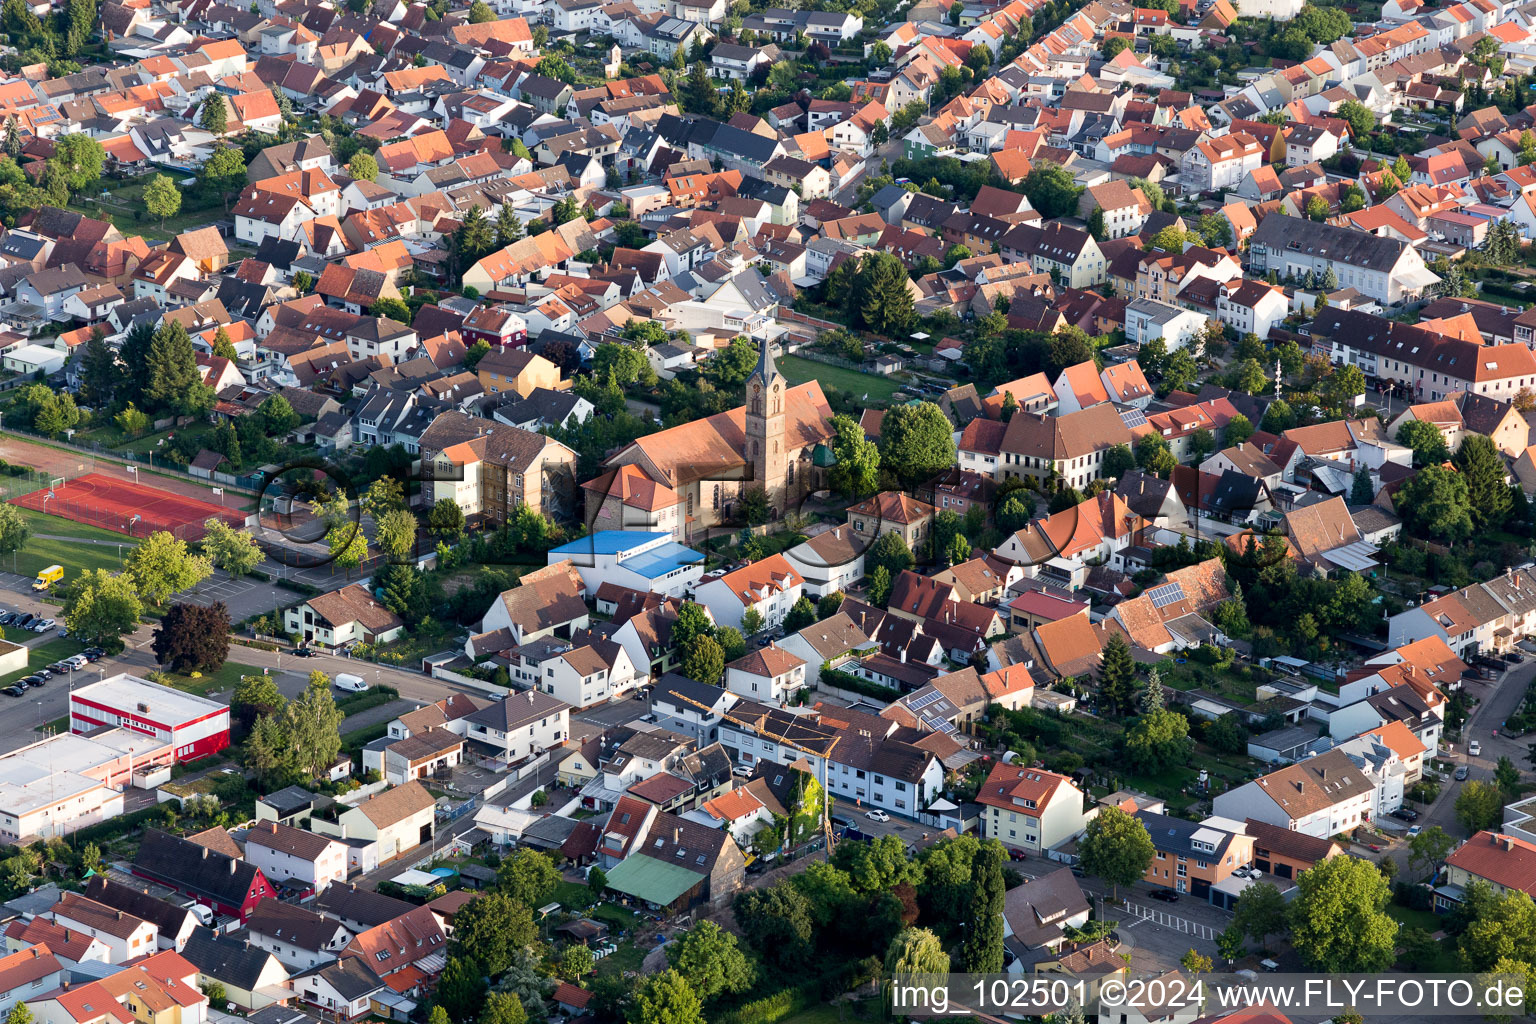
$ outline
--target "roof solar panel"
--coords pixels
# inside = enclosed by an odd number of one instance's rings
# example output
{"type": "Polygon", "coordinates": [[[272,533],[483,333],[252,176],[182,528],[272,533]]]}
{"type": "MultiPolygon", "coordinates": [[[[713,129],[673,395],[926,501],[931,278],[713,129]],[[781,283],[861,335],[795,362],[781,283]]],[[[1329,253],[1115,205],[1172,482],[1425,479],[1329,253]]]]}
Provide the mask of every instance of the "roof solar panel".
{"type": "Polygon", "coordinates": [[[1180,583],[1168,583],[1154,588],[1147,593],[1155,608],[1161,609],[1171,604],[1185,600],[1186,596],[1180,583]]]}

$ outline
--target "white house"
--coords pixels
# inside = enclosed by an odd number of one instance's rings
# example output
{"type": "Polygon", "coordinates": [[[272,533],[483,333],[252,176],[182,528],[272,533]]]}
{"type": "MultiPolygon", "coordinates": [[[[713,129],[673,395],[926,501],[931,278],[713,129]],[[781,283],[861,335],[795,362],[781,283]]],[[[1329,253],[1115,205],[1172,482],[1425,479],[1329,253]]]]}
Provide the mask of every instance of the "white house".
{"type": "Polygon", "coordinates": [[[754,650],[726,666],[724,687],[731,692],[750,700],[775,702],[781,704],[792,704],[806,683],[806,661],[770,642],[768,646],[754,650]]]}
{"type": "Polygon", "coordinates": [[[696,590],[696,601],[709,610],[717,625],[741,628],[743,616],[749,609],[756,611],[765,627],[777,626],[804,592],[805,580],[782,555],[777,554],[759,560],[747,566],[701,584],[696,590]]]}
{"type": "Polygon", "coordinates": [[[347,854],[345,845],[334,839],[272,821],[264,821],[249,831],[246,838],[246,860],[260,868],[269,879],[297,881],[317,893],[333,882],[345,881],[347,874],[347,854]]]}
{"type": "Polygon", "coordinates": [[[538,689],[575,708],[588,708],[626,695],[645,683],[648,677],[646,673],[638,673],[630,655],[621,643],[594,638],[544,660],[539,667],[538,689]]]}
{"type": "Polygon", "coordinates": [[[1162,339],[1170,352],[1183,347],[1205,332],[1209,318],[1201,313],[1149,298],[1136,298],[1127,303],[1125,317],[1125,334],[1128,341],[1141,346],[1155,339],[1162,339]]]}
{"type": "Polygon", "coordinates": [[[1241,821],[1251,818],[1317,838],[1326,838],[1348,831],[1369,820],[1376,805],[1376,786],[1367,772],[1363,770],[1343,751],[1333,750],[1283,768],[1214,797],[1213,810],[1216,815],[1241,821]]]}
{"type": "Polygon", "coordinates": [[[157,951],[158,929],[153,923],[71,892],[66,892],[45,915],[55,923],[71,931],[91,936],[104,942],[109,950],[109,963],[122,964],[134,958],[151,954],[157,951]]]}
{"type": "Polygon", "coordinates": [[[498,758],[510,765],[517,764],[563,743],[569,737],[569,718],[570,704],[538,689],[515,693],[469,716],[466,738],[496,749],[498,758]]]}
{"type": "Polygon", "coordinates": [[[1067,776],[1027,766],[1000,763],[995,765],[977,795],[977,802],[983,805],[981,820],[982,837],[995,839],[1012,848],[1042,855],[1081,832],[1093,814],[1085,809],[1084,793],[1067,776]]]}
{"type": "Polygon", "coordinates": [[[864,552],[867,542],[845,523],[819,534],[783,553],[790,566],[803,577],[805,594],[818,599],[832,592],[844,592],[864,577],[864,552]]]}

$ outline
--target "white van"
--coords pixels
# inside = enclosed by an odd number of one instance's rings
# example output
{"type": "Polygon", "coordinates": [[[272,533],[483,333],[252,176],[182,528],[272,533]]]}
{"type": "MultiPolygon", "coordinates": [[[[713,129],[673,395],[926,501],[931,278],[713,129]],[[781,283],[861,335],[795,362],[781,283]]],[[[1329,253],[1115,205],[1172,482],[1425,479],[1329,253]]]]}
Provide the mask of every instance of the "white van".
{"type": "Polygon", "coordinates": [[[353,674],[339,673],[334,678],[334,686],[341,690],[354,693],[366,692],[369,688],[369,684],[361,677],[353,674]]]}

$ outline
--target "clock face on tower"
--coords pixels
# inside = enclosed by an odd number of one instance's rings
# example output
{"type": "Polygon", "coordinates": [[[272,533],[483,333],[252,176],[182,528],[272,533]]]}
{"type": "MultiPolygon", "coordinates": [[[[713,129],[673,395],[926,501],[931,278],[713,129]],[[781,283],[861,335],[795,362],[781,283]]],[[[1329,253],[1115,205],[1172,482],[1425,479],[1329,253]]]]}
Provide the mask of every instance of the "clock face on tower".
{"type": "Polygon", "coordinates": [[[753,390],[754,395],[761,393],[761,384],[758,382],[754,382],[752,390],[753,390]]]}

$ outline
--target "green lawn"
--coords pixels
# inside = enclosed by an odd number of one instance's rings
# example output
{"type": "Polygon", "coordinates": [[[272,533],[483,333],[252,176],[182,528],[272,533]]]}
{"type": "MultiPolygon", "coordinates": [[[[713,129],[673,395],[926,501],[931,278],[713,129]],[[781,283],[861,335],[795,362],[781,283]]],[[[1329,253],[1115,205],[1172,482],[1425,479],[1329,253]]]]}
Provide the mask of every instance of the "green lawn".
{"type": "Polygon", "coordinates": [[[203,696],[216,692],[232,691],[239,679],[243,675],[259,675],[264,672],[261,668],[234,662],[226,662],[220,668],[210,673],[203,673],[198,678],[178,673],[170,673],[172,684],[177,689],[203,696]]]}
{"type": "MultiPolygon", "coordinates": [[[[28,660],[28,668],[0,676],[0,687],[7,686],[19,679],[34,672],[39,668],[45,668],[51,663],[78,653],[83,649],[83,645],[75,639],[55,637],[31,648],[28,660]]],[[[18,643],[28,634],[12,629],[9,641],[18,643]]],[[[83,679],[91,669],[87,669],[79,673],[83,679]]],[[[49,685],[56,681],[63,682],[63,680],[50,680],[49,685]]],[[[6,707],[0,703],[0,708],[6,707]]]]}
{"type": "Polygon", "coordinates": [[[1392,901],[1385,907],[1387,914],[1404,926],[1417,926],[1433,934],[1443,929],[1444,925],[1443,918],[1429,910],[1416,910],[1404,907],[1392,901]]]}
{"type": "Polygon", "coordinates": [[[99,544],[70,540],[56,540],[33,536],[11,558],[0,558],[0,568],[33,577],[44,568],[54,564],[61,565],[65,571],[65,583],[87,570],[100,568],[116,571],[122,567],[122,561],[137,542],[128,536],[101,530],[104,539],[111,538],[112,544],[99,544]]]}
{"type": "Polygon", "coordinates": [[[597,962],[596,972],[599,977],[622,977],[625,972],[638,972],[642,965],[647,951],[640,948],[632,942],[627,941],[618,944],[615,952],[597,962]]]}
{"type": "Polygon", "coordinates": [[[870,403],[888,403],[901,386],[899,382],[883,377],[794,356],[780,356],[776,361],[778,368],[791,384],[800,384],[814,379],[826,386],[834,387],[849,393],[857,400],[863,400],[867,394],[870,403]]]}
{"type": "Polygon", "coordinates": [[[191,426],[174,428],[166,431],[145,434],[126,442],[114,446],[116,451],[144,454],[158,450],[161,441],[169,437],[172,433],[181,434],[190,433],[200,437],[212,432],[213,426],[205,423],[191,426]]]}
{"type": "Polygon", "coordinates": [[[42,534],[92,540],[108,541],[115,544],[127,541],[126,535],[99,527],[28,509],[18,508],[17,510],[34,535],[42,534]]]}
{"type": "Polygon", "coordinates": [[[612,928],[621,930],[628,935],[634,928],[637,920],[633,912],[611,902],[604,902],[592,907],[588,888],[584,884],[562,880],[557,886],[552,898],[555,902],[559,902],[566,911],[583,914],[593,919],[605,922],[612,928]]]}
{"type": "Polygon", "coordinates": [[[782,1024],[852,1024],[856,1022],[886,1019],[882,1002],[878,997],[850,1002],[841,1002],[834,1005],[821,1004],[784,1018],[782,1024]]]}

